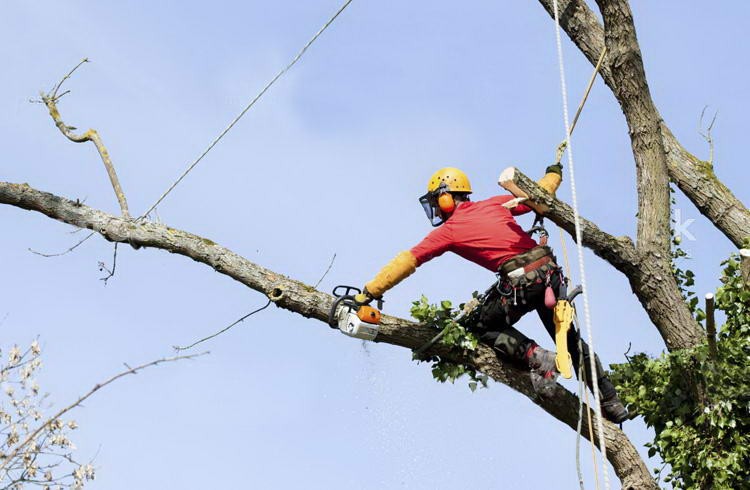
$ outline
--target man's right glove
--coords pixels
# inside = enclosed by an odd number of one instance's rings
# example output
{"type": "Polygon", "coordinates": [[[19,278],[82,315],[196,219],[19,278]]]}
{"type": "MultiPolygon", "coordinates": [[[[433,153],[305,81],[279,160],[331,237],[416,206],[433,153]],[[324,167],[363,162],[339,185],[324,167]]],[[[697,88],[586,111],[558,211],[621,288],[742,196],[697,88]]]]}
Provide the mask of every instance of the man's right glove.
{"type": "Polygon", "coordinates": [[[360,293],[354,296],[354,301],[359,305],[367,305],[371,303],[375,298],[369,292],[365,286],[362,293],[360,293]]]}
{"type": "Polygon", "coordinates": [[[555,173],[561,176],[562,176],[562,166],[560,162],[554,164],[547,167],[545,171],[545,173],[555,173]]]}

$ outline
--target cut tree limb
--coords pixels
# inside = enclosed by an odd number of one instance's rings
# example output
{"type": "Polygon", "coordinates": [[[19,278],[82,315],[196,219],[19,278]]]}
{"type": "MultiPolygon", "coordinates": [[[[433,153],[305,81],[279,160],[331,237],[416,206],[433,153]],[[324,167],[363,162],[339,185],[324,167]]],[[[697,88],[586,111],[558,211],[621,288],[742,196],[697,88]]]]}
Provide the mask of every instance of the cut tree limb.
{"type": "MultiPolygon", "coordinates": [[[[673,350],[691,347],[701,342],[703,338],[702,330],[690,313],[677,287],[671,270],[664,270],[664,256],[659,257],[650,251],[637,249],[631,238],[626,236],[616,237],[602,230],[594,223],[582,217],[580,219],[583,244],[609,263],[627,277],[634,292],[653,323],[659,331],[668,349],[673,350]]],[[[502,184],[505,188],[516,189],[529,199],[525,204],[536,206],[543,205],[547,210],[545,216],[569,233],[575,241],[574,211],[570,206],[549,194],[528,177],[516,169],[510,168],[501,173],[502,184]]]]}
{"type": "MultiPolygon", "coordinates": [[[[82,228],[93,230],[109,241],[128,243],[135,246],[155,248],[182,255],[209,266],[215,270],[265,295],[280,307],[325,322],[333,297],[302,283],[262,267],[231,251],[203,237],[150,222],[136,222],[111,215],[65,198],[34,189],[28,185],[0,182],[0,203],[41,213],[53,219],[82,228]]],[[[469,358],[452,358],[457,362],[463,362],[520,392],[560,421],[575,429],[578,416],[578,397],[558,385],[550,396],[542,397],[535,392],[528,372],[498,358],[493,349],[481,344],[469,358]]],[[[605,422],[604,429],[609,449],[607,456],[625,489],[657,489],[647,467],[626,435],[613,424],[605,422]]],[[[395,317],[384,315],[377,341],[413,349],[423,345],[433,337],[435,332],[433,328],[395,317]]],[[[436,345],[428,353],[451,357],[444,347],[436,345]]]]}
{"type": "MultiPolygon", "coordinates": [[[[571,235],[575,241],[575,228],[574,211],[569,205],[557,199],[543,189],[534,181],[514,167],[509,167],[502,172],[498,183],[515,196],[529,199],[525,204],[543,214],[571,235]]],[[[581,216],[580,220],[583,244],[620,271],[627,274],[638,264],[639,255],[630,237],[616,237],[602,230],[595,224],[581,216]]]]}

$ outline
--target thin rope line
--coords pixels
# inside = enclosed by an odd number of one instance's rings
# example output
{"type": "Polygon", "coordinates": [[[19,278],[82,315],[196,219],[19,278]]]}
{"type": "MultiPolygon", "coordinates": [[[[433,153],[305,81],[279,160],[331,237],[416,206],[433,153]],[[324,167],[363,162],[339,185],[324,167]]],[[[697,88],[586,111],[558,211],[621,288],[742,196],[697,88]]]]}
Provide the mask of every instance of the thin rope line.
{"type": "Polygon", "coordinates": [[[579,264],[579,273],[583,290],[584,310],[584,316],[589,344],[590,356],[590,365],[594,398],[594,407],[599,435],[600,448],[602,455],[602,473],[606,490],[610,489],[606,455],[606,448],[601,411],[595,360],[595,353],[587,288],[583,253],[582,236],[576,189],[573,153],[571,142],[570,123],[568,110],[566,81],[559,20],[558,1],[554,0],[555,33],[563,103],[563,113],[564,119],[571,187],[571,193],[573,202],[574,218],[579,264]]]}
{"type": "Polygon", "coordinates": [[[188,350],[194,347],[199,344],[216,337],[230,329],[236,325],[242,322],[249,317],[267,308],[271,304],[272,300],[270,298],[267,303],[263,306],[245,315],[226,327],[215,333],[201,339],[189,345],[184,347],[173,345],[173,349],[177,352],[188,350]]]}
{"type": "MultiPolygon", "coordinates": [[[[585,372],[585,367],[583,359],[583,351],[582,340],[580,336],[580,328],[577,314],[574,309],[574,325],[578,333],[578,338],[579,364],[578,368],[579,378],[579,409],[577,425],[576,452],[576,464],[581,490],[584,490],[584,483],[580,463],[580,445],[582,429],[582,413],[585,399],[587,422],[592,458],[595,483],[595,488],[599,489],[599,476],[596,461],[596,455],[594,447],[594,438],[591,414],[589,397],[589,393],[585,386],[586,377],[585,372]]],[[[558,225],[565,267],[569,275],[571,270],[569,260],[566,241],[563,232],[562,228],[558,225]]]]}
{"type": "Polygon", "coordinates": [[[251,101],[211,143],[197,159],[191,163],[183,173],[139,219],[143,219],[161,203],[167,196],[193,169],[211,150],[257,102],[270,88],[275,82],[297,63],[309,48],[349,5],[354,0],[347,0],[336,12],[317,32],[297,54],[292,61],[279,71],[251,101]]]}
{"type": "MultiPolygon", "coordinates": [[[[582,374],[585,368],[582,353],[582,343],[579,334],[578,339],[579,361],[578,369],[579,375],[579,387],[578,394],[579,398],[578,417],[576,432],[577,432],[576,443],[576,468],[579,481],[580,490],[585,490],[584,485],[584,479],[581,467],[581,457],[580,450],[582,434],[582,427],[583,411],[584,401],[583,403],[584,392],[586,389],[584,380],[582,374]]],[[[594,464],[594,468],[597,487],[598,487],[598,475],[596,471],[596,464],[594,464]]],[[[596,460],[594,455],[594,457],[594,463],[596,460]]]]}
{"type": "MultiPolygon", "coordinates": [[[[598,490],[599,486],[599,476],[596,461],[596,456],[594,440],[593,426],[590,406],[589,391],[584,388],[585,404],[587,408],[586,412],[587,424],[589,439],[591,442],[590,447],[593,464],[593,468],[595,480],[595,485],[598,490]]],[[[585,364],[583,360],[583,351],[582,340],[580,336],[580,328],[578,324],[578,319],[577,314],[574,317],[575,326],[579,333],[578,335],[579,353],[579,362],[581,377],[581,381],[585,386],[586,380],[585,364]]]]}
{"type": "Polygon", "coordinates": [[[597,63],[587,85],[584,95],[575,115],[570,128],[571,135],[575,128],[584,106],[587,100],[602,64],[607,52],[607,48],[605,46],[601,53],[597,63]]]}

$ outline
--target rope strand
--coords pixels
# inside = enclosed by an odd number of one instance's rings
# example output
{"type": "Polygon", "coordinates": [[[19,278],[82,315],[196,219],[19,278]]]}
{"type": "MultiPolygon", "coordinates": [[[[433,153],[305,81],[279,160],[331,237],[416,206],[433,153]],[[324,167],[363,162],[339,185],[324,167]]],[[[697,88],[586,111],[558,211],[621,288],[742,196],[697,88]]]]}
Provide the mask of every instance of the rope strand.
{"type": "Polygon", "coordinates": [[[145,213],[138,218],[139,221],[144,218],[154,210],[215,146],[273,85],[281,77],[298,62],[308,49],[337,18],[349,5],[354,0],[347,0],[336,12],[316,33],[287,65],[279,71],[249,103],[213,141],[209,145],[197,159],[193,161],[174,183],[167,189],[145,213]]]}
{"type": "Polygon", "coordinates": [[[582,241],[582,234],[576,189],[572,142],[568,110],[566,81],[560,29],[558,1],[554,0],[555,33],[563,103],[563,114],[565,126],[566,142],[568,153],[568,159],[574,215],[574,219],[579,265],[579,273],[583,290],[584,315],[590,352],[590,366],[592,381],[592,389],[594,396],[594,407],[599,438],[599,445],[602,456],[602,471],[605,489],[610,490],[609,479],[606,456],[606,445],[604,434],[596,369],[594,344],[589,303],[588,299],[582,241]]]}

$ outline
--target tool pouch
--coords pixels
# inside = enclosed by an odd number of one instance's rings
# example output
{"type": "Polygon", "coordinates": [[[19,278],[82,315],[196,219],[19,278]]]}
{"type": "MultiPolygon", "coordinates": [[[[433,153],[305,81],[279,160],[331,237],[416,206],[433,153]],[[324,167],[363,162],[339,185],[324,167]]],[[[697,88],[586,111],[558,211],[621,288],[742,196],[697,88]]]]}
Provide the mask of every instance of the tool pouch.
{"type": "Polygon", "coordinates": [[[513,307],[526,302],[526,290],[530,285],[547,283],[550,276],[560,269],[550,247],[546,246],[538,246],[505,262],[497,273],[498,279],[480,298],[479,306],[466,316],[462,324],[468,328],[480,331],[487,329],[500,318],[508,325],[512,325],[517,318],[512,313],[513,307]]]}
{"type": "Polygon", "coordinates": [[[498,274],[500,280],[509,284],[513,289],[524,288],[532,284],[546,281],[548,276],[559,268],[556,263],[556,259],[550,247],[546,246],[537,246],[528,251],[518,255],[510,259],[501,265],[498,274]]]}

